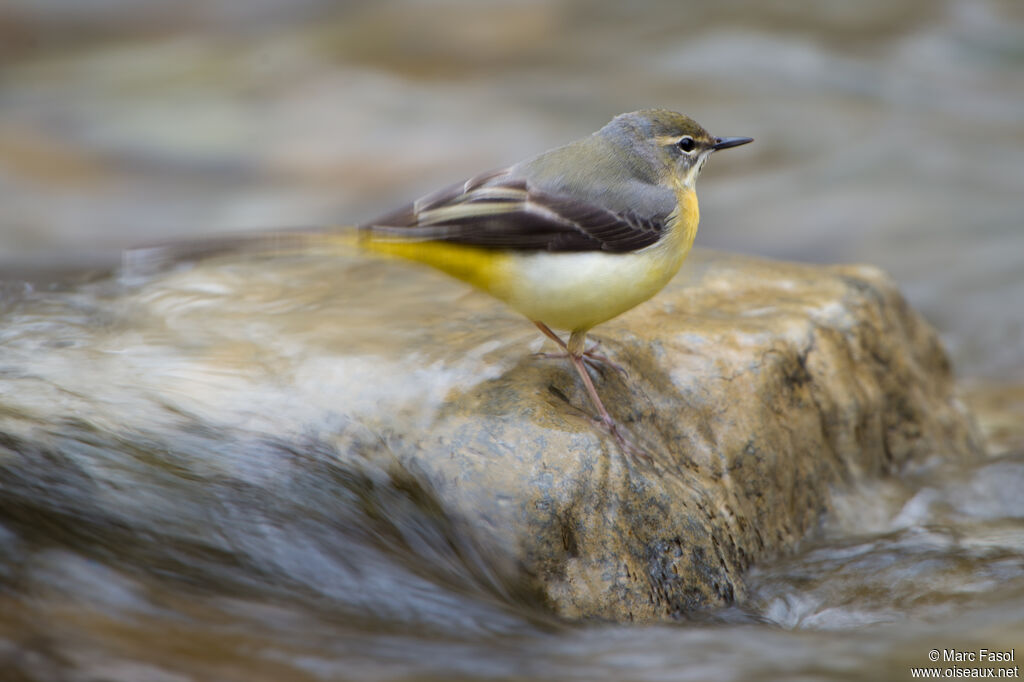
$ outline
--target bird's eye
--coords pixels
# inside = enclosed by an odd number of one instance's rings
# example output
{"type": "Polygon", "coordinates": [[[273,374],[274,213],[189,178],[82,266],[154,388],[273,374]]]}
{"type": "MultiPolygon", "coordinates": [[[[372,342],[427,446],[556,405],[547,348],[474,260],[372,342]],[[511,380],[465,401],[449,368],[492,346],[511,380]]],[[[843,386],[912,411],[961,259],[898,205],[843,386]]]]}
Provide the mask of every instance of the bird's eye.
{"type": "Polygon", "coordinates": [[[680,149],[684,152],[690,152],[694,150],[696,145],[694,139],[689,136],[684,136],[679,140],[677,144],[680,149]]]}

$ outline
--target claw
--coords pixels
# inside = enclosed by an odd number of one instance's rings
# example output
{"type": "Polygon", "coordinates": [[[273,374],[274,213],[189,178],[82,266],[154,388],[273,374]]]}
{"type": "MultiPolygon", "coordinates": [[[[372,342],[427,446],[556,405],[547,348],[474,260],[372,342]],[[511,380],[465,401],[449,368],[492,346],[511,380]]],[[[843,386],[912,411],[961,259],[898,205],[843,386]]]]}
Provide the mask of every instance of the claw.
{"type": "Polygon", "coordinates": [[[590,349],[584,352],[583,355],[584,361],[588,362],[593,367],[597,369],[599,365],[603,365],[621,373],[624,378],[629,378],[629,373],[625,368],[604,355],[599,354],[592,352],[597,348],[597,344],[590,349]]]}
{"type": "Polygon", "coordinates": [[[651,456],[640,447],[633,442],[613,420],[604,420],[602,417],[601,421],[608,430],[622,451],[631,457],[636,464],[641,464],[640,460],[649,465],[653,464],[653,460],[651,456]]]}

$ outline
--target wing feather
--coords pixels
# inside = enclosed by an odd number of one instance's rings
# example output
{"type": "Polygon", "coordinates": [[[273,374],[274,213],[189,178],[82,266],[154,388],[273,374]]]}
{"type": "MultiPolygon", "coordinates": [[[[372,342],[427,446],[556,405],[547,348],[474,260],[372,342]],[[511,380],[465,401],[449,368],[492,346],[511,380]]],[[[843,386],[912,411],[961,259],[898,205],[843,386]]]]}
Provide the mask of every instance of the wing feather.
{"type": "Polygon", "coordinates": [[[412,240],[439,241],[488,248],[516,250],[629,252],[639,250],[658,241],[665,229],[668,215],[639,216],[630,212],[618,212],[578,197],[542,191],[521,178],[510,177],[505,170],[482,175],[433,193],[405,207],[361,226],[363,232],[377,238],[412,240]]]}

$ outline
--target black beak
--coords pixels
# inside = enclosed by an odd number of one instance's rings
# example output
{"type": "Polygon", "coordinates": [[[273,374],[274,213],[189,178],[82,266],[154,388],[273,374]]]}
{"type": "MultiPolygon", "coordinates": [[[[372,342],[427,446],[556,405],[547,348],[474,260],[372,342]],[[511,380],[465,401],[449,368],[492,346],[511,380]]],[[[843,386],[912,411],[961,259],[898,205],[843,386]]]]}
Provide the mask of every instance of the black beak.
{"type": "Polygon", "coordinates": [[[746,137],[715,137],[715,144],[711,146],[713,150],[720,150],[738,146],[752,142],[754,138],[746,137]]]}

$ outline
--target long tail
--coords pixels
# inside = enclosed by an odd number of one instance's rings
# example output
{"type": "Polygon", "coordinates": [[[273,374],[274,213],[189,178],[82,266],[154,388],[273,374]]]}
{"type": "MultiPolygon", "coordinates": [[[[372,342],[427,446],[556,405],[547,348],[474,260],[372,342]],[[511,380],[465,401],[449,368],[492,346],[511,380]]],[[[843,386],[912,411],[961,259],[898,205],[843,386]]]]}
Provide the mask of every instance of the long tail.
{"type": "Polygon", "coordinates": [[[129,277],[151,275],[184,263],[195,262],[217,257],[239,255],[286,255],[328,253],[337,253],[339,249],[350,249],[358,244],[358,229],[353,226],[323,228],[296,228],[268,231],[234,233],[190,240],[172,241],[143,246],[126,250],[122,257],[122,274],[129,277]]]}

